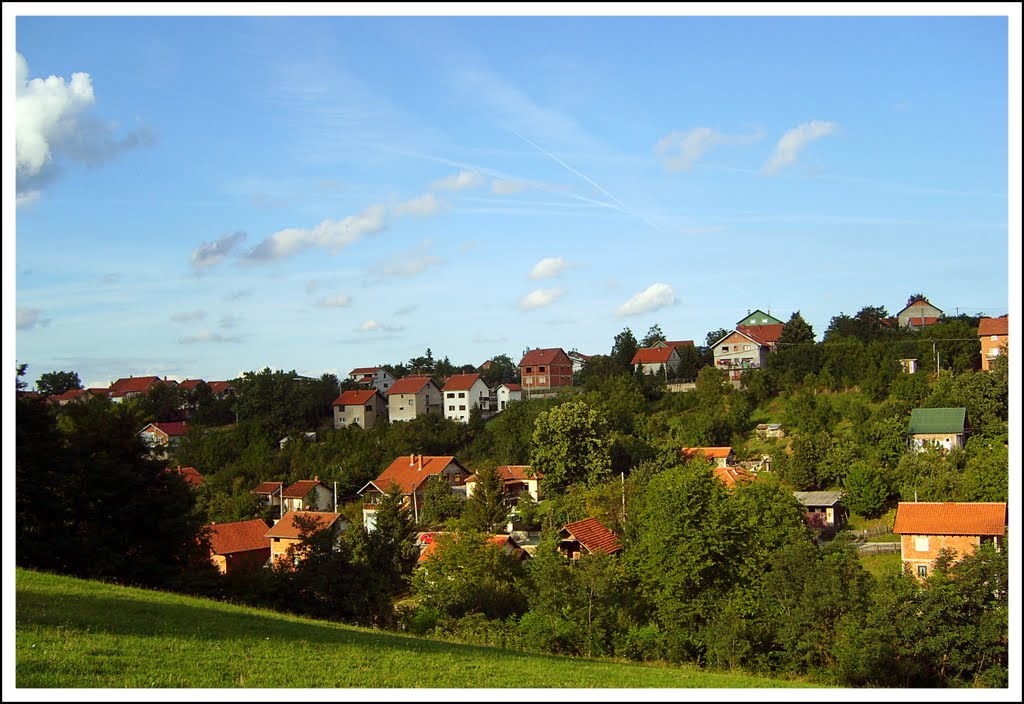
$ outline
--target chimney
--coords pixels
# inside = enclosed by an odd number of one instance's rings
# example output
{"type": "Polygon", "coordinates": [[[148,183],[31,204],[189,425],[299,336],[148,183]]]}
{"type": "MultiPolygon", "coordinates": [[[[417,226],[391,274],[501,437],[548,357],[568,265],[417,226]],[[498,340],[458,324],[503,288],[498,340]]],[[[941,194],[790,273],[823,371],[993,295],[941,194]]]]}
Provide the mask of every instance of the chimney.
{"type": "Polygon", "coordinates": [[[319,480],[318,474],[314,476],[314,481],[318,482],[319,480]]]}
{"type": "Polygon", "coordinates": [[[422,469],[423,462],[423,458],[422,454],[418,456],[418,468],[417,466],[418,471],[421,471],[422,469]]]}
{"type": "Polygon", "coordinates": [[[410,455],[410,460],[409,464],[410,466],[414,466],[415,462],[415,455],[413,454],[410,455]]]}

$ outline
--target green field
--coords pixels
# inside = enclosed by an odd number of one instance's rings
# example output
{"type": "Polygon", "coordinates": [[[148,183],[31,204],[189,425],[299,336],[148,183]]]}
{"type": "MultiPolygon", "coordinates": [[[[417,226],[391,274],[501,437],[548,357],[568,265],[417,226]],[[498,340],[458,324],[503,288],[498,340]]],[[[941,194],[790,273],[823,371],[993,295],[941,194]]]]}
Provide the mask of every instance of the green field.
{"type": "Polygon", "coordinates": [[[296,617],[173,594],[122,587],[22,570],[16,572],[16,686],[20,688],[374,688],[706,688],[809,687],[806,683],[706,672],[696,668],[646,665],[540,655],[445,643],[296,617]]]}

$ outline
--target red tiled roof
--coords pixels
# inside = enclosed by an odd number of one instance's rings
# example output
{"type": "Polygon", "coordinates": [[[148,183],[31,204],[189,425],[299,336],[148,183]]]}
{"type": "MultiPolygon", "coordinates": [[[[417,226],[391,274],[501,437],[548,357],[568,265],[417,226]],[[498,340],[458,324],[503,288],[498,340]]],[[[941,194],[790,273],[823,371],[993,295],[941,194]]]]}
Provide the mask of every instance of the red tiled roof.
{"type": "Polygon", "coordinates": [[[736,331],[743,333],[750,337],[760,344],[769,346],[777,341],[781,334],[785,323],[778,323],[776,324],[759,325],[747,326],[743,325],[737,326],[736,331]]]}
{"type": "Polygon", "coordinates": [[[332,406],[364,405],[368,402],[378,393],[374,388],[370,390],[348,390],[344,392],[333,402],[332,406]]]}
{"type": "MultiPolygon", "coordinates": [[[[454,463],[466,470],[453,456],[439,456],[401,455],[372,482],[380,490],[386,492],[393,483],[398,485],[404,494],[410,494],[430,476],[440,474],[450,463],[454,463]]],[[[470,473],[465,471],[466,476],[470,473]]]]}
{"type": "Polygon", "coordinates": [[[1007,504],[1003,502],[981,503],[953,502],[940,503],[936,502],[899,502],[893,530],[895,534],[940,535],[989,535],[1002,536],[1005,531],[1007,516],[1007,504]]]}
{"type": "Polygon", "coordinates": [[[212,552],[219,555],[270,548],[270,539],[267,535],[268,526],[263,520],[253,519],[247,521],[217,524],[210,524],[210,541],[212,552]]]}
{"type": "Polygon", "coordinates": [[[207,383],[212,393],[220,394],[231,389],[232,387],[231,382],[227,381],[212,381],[207,383]]]}
{"type": "Polygon", "coordinates": [[[298,481],[284,489],[282,493],[283,498],[302,498],[309,494],[316,486],[323,486],[316,477],[314,480],[302,480],[298,481]]]}
{"type": "Polygon", "coordinates": [[[395,394],[415,394],[420,392],[426,384],[432,383],[431,377],[424,375],[411,376],[410,375],[396,381],[387,392],[388,396],[395,394]]]}
{"type": "MultiPolygon", "coordinates": [[[[497,472],[503,481],[519,481],[544,478],[541,473],[531,477],[528,473],[531,468],[529,465],[506,465],[497,468],[497,472]]],[[[475,473],[467,478],[466,482],[479,480],[479,473],[475,473]]]]}
{"type": "MultiPolygon", "coordinates": [[[[424,533],[419,536],[422,546],[422,550],[418,558],[418,563],[425,563],[437,549],[438,543],[434,538],[443,532],[436,532],[434,533],[424,533]]],[[[510,535],[496,534],[488,537],[487,541],[500,547],[505,548],[510,542],[512,548],[520,547],[510,535]]],[[[454,540],[460,540],[460,534],[454,533],[454,540]]]]}
{"type": "Polygon", "coordinates": [[[527,351],[519,365],[521,367],[527,365],[538,365],[549,364],[557,360],[560,356],[564,356],[565,352],[560,348],[548,348],[544,349],[534,349],[527,351]]]}
{"type": "Polygon", "coordinates": [[[203,383],[203,379],[186,379],[179,383],[178,386],[179,389],[187,390],[196,387],[201,383],[203,383]]]}
{"type": "Polygon", "coordinates": [[[459,374],[449,377],[441,391],[449,391],[470,390],[475,383],[480,379],[480,374],[459,374]]]}
{"type": "Polygon", "coordinates": [[[734,450],[730,447],[698,447],[694,448],[682,448],[680,452],[683,458],[688,460],[694,458],[697,454],[702,452],[707,458],[712,459],[727,458],[729,454],[734,450]]]}
{"type": "Polygon", "coordinates": [[[142,377],[138,377],[120,378],[112,384],[109,389],[110,396],[120,396],[130,392],[142,392],[147,391],[154,383],[162,383],[162,380],[156,376],[146,376],[142,377]]]}
{"type": "Polygon", "coordinates": [[[87,393],[93,393],[88,389],[72,389],[61,394],[48,396],[49,400],[54,402],[75,400],[80,398],[87,393]]]}
{"type": "Polygon", "coordinates": [[[694,346],[694,340],[683,340],[681,341],[665,341],[664,344],[671,347],[694,346]]]}
{"type": "Polygon", "coordinates": [[[356,368],[352,370],[349,374],[350,377],[358,374],[361,375],[371,375],[377,371],[381,370],[381,367],[367,367],[365,368],[356,368]]]}
{"type": "Polygon", "coordinates": [[[300,528],[295,522],[296,517],[306,517],[313,518],[316,522],[317,529],[323,529],[332,526],[341,517],[339,513],[308,511],[289,511],[265,534],[267,538],[300,538],[300,528]]]}
{"type": "Polygon", "coordinates": [[[562,533],[567,533],[576,540],[591,553],[599,553],[611,554],[619,551],[622,547],[616,536],[595,518],[589,518],[584,520],[568,524],[562,529],[562,533]]]}
{"type": "Polygon", "coordinates": [[[638,349],[633,358],[631,364],[643,364],[666,363],[676,348],[669,346],[667,347],[660,347],[644,348],[638,349]]]}
{"type": "Polygon", "coordinates": [[[284,485],[283,482],[268,481],[259,484],[249,492],[252,494],[261,495],[269,495],[277,492],[282,489],[284,485]]]}
{"type": "Polygon", "coordinates": [[[192,486],[198,487],[204,482],[204,478],[194,467],[181,467],[180,466],[172,470],[178,473],[192,486]]]}
{"type": "Polygon", "coordinates": [[[179,437],[185,435],[187,431],[187,423],[183,421],[175,421],[173,422],[165,422],[151,423],[150,425],[165,433],[169,437],[179,437]]]}
{"type": "Polygon", "coordinates": [[[757,475],[743,468],[737,467],[719,467],[714,469],[714,475],[728,488],[735,488],[738,484],[753,481],[757,479],[757,475]]]}
{"type": "Polygon", "coordinates": [[[978,332],[979,336],[1001,335],[1008,336],[1008,316],[1003,316],[999,318],[982,318],[979,322],[979,327],[978,332]]]}
{"type": "Polygon", "coordinates": [[[510,391],[522,391],[522,386],[517,383],[506,383],[499,385],[506,387],[510,391]]]}

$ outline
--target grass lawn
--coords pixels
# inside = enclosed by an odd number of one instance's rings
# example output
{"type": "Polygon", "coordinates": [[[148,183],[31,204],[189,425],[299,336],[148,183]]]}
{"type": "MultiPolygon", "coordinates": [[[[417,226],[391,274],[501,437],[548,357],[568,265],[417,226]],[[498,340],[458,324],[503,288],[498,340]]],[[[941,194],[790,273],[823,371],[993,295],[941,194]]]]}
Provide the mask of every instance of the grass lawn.
{"type": "Polygon", "coordinates": [[[880,579],[885,576],[892,575],[898,575],[902,570],[902,560],[900,552],[898,552],[876,554],[872,555],[864,554],[860,555],[860,561],[862,566],[875,577],[880,579]]]}
{"type": "Polygon", "coordinates": [[[20,688],[366,688],[709,688],[810,687],[805,683],[725,673],[711,673],[696,668],[647,665],[539,655],[447,643],[346,626],[167,593],[128,588],[17,569],[16,576],[16,686],[20,688]]]}

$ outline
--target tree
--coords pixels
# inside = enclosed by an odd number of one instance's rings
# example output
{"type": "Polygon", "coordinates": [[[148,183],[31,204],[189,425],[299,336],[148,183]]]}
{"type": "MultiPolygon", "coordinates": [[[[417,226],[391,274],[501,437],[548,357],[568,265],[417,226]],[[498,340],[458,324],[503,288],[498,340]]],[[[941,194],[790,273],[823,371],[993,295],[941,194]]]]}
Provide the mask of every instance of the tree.
{"type": "Polygon", "coordinates": [[[653,347],[656,342],[664,342],[666,338],[662,330],[658,324],[654,324],[650,328],[640,344],[641,347],[646,348],[653,347]]]}
{"type": "Polygon", "coordinates": [[[491,358],[490,363],[487,368],[480,372],[481,378],[490,388],[494,388],[503,383],[513,383],[518,381],[519,377],[519,367],[508,355],[502,354],[491,358]]]}
{"type": "Polygon", "coordinates": [[[718,341],[730,334],[731,330],[722,328],[722,329],[713,330],[708,332],[705,339],[705,347],[710,348],[718,341]]]}
{"type": "Polygon", "coordinates": [[[367,551],[372,557],[373,563],[383,576],[389,592],[393,594],[401,591],[406,585],[418,558],[418,553],[414,544],[415,528],[410,511],[403,506],[403,493],[397,485],[392,485],[383,495],[377,507],[373,531],[368,534],[367,551]]]}
{"type": "Polygon", "coordinates": [[[54,371],[43,374],[37,381],[35,386],[39,392],[44,395],[60,395],[72,390],[82,389],[83,387],[78,374],[76,372],[60,371],[54,371]]]}
{"type": "Polygon", "coordinates": [[[799,311],[795,311],[791,316],[789,320],[783,327],[778,340],[780,346],[814,342],[814,333],[812,327],[804,320],[799,311]]]}
{"type": "Polygon", "coordinates": [[[581,482],[592,484],[607,476],[611,469],[610,442],[607,436],[608,425],[602,413],[584,401],[572,400],[539,415],[535,423],[530,463],[535,472],[543,476],[542,482],[545,492],[556,494],[563,492],[570,484],[581,482]]]}
{"type": "Polygon", "coordinates": [[[931,303],[925,294],[921,293],[913,293],[908,297],[906,305],[909,306],[916,301],[923,301],[927,303],[931,303]]]}
{"type": "Polygon", "coordinates": [[[882,514],[892,493],[892,489],[886,472],[878,465],[863,461],[852,463],[846,476],[844,485],[845,491],[844,502],[851,512],[870,518],[876,518],[882,514]]]}
{"type": "Polygon", "coordinates": [[[17,364],[16,381],[16,391],[22,391],[27,387],[27,383],[22,379],[26,373],[28,365],[26,362],[21,364],[17,364]]]}
{"type": "Polygon", "coordinates": [[[492,533],[505,524],[509,512],[509,508],[504,491],[502,478],[495,467],[487,467],[477,473],[477,481],[473,492],[466,500],[462,518],[464,530],[488,533],[492,533]]]}
{"type": "Polygon", "coordinates": [[[444,524],[447,520],[457,518],[462,514],[466,501],[461,494],[454,492],[446,479],[439,475],[428,479],[425,487],[423,504],[420,510],[419,520],[422,526],[432,526],[444,524]]]}
{"type": "Polygon", "coordinates": [[[625,327],[624,330],[615,336],[612,350],[610,356],[622,371],[627,371],[632,369],[632,361],[639,347],[637,340],[629,327],[625,327]]]}

